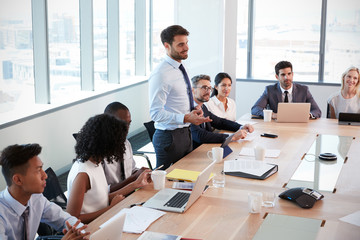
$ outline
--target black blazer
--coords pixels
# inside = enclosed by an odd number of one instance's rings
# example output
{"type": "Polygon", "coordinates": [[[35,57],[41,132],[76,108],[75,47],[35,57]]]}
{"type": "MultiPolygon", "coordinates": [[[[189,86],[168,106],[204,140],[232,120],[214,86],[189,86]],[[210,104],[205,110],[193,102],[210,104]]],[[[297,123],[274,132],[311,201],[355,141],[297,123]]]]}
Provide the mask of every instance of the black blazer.
{"type": "Polygon", "coordinates": [[[203,103],[202,108],[203,112],[203,116],[205,117],[209,116],[212,122],[208,122],[198,125],[190,124],[193,142],[193,148],[195,149],[203,143],[222,143],[226,138],[229,135],[215,132],[213,132],[214,128],[220,130],[237,131],[241,126],[241,125],[233,121],[228,120],[224,118],[221,118],[211,113],[203,103]]]}

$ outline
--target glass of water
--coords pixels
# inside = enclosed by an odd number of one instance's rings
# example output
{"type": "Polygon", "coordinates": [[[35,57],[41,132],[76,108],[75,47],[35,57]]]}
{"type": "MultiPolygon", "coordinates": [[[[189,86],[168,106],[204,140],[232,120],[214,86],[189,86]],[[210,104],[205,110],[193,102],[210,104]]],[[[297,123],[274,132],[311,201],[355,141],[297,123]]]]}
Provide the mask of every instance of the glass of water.
{"type": "Polygon", "coordinates": [[[225,175],[223,171],[221,169],[221,171],[214,173],[213,179],[212,180],[213,186],[217,188],[221,188],[225,187],[225,175]]]}

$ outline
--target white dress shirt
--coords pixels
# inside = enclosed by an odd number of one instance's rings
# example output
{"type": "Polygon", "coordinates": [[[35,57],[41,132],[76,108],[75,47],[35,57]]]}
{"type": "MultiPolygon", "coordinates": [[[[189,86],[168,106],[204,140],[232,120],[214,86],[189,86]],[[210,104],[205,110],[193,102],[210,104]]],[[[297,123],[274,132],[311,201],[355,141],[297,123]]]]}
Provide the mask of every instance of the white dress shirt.
{"type": "Polygon", "coordinates": [[[293,90],[293,86],[291,86],[291,88],[287,90],[283,89],[281,86],[280,84],[280,88],[282,92],[282,99],[284,103],[285,95],[285,91],[288,91],[288,102],[291,103],[292,101],[292,97],[293,99],[292,94],[293,90]]]}
{"type": "Polygon", "coordinates": [[[150,114],[152,120],[154,120],[156,129],[165,130],[172,130],[189,126],[191,123],[183,123],[184,119],[184,115],[190,112],[190,106],[189,97],[187,93],[187,86],[183,74],[179,68],[181,63],[178,62],[166,55],[164,59],[156,68],[152,73],[149,79],[149,92],[150,114]]]}
{"type": "MultiPolygon", "coordinates": [[[[122,173],[121,165],[120,162],[117,162],[109,163],[105,160],[103,166],[108,186],[109,185],[110,185],[122,182],[124,179],[121,179],[122,173]]],[[[125,151],[124,156],[123,155],[124,161],[125,179],[129,177],[130,177],[135,170],[137,170],[135,167],[136,164],[133,158],[133,155],[132,148],[130,143],[127,139],[125,142],[125,151]]]]}
{"type": "Polygon", "coordinates": [[[22,215],[28,205],[29,206],[28,235],[30,239],[34,239],[38,229],[40,221],[49,225],[58,231],[62,231],[66,226],[64,221],[68,221],[72,226],[77,220],[77,219],[64,211],[56,204],[49,201],[41,194],[32,194],[26,206],[25,206],[12,197],[7,188],[0,193],[0,240],[12,239],[23,239],[24,223],[22,215]]]}
{"type": "Polygon", "coordinates": [[[212,96],[209,101],[205,103],[205,104],[209,111],[219,117],[227,119],[232,121],[236,121],[236,104],[234,100],[230,98],[227,98],[227,108],[225,111],[224,105],[216,96],[212,96]]]}

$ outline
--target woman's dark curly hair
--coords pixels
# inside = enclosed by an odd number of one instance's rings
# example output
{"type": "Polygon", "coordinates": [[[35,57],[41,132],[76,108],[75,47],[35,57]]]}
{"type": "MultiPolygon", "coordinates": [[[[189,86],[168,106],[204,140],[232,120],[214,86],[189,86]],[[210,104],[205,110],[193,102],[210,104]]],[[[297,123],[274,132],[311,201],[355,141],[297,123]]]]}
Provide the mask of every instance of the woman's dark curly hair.
{"type": "Polygon", "coordinates": [[[105,159],[110,163],[114,161],[123,161],[123,157],[125,150],[125,144],[128,128],[125,122],[107,114],[101,114],[90,118],[81,129],[76,138],[75,153],[76,151],[76,158],[74,161],[78,160],[81,162],[85,162],[91,158],[99,163],[105,159]]]}

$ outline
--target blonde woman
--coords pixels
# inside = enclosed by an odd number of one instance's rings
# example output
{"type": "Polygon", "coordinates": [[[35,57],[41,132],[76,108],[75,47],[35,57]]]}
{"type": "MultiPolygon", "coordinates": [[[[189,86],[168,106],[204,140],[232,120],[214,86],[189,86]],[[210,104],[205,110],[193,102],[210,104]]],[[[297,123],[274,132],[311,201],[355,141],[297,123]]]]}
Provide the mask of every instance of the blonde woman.
{"type": "Polygon", "coordinates": [[[331,95],[328,99],[329,108],[330,112],[330,118],[338,118],[340,112],[353,113],[360,113],[360,102],[359,83],[360,85],[359,78],[360,76],[359,69],[355,67],[349,67],[342,75],[341,86],[341,90],[331,95]]]}

